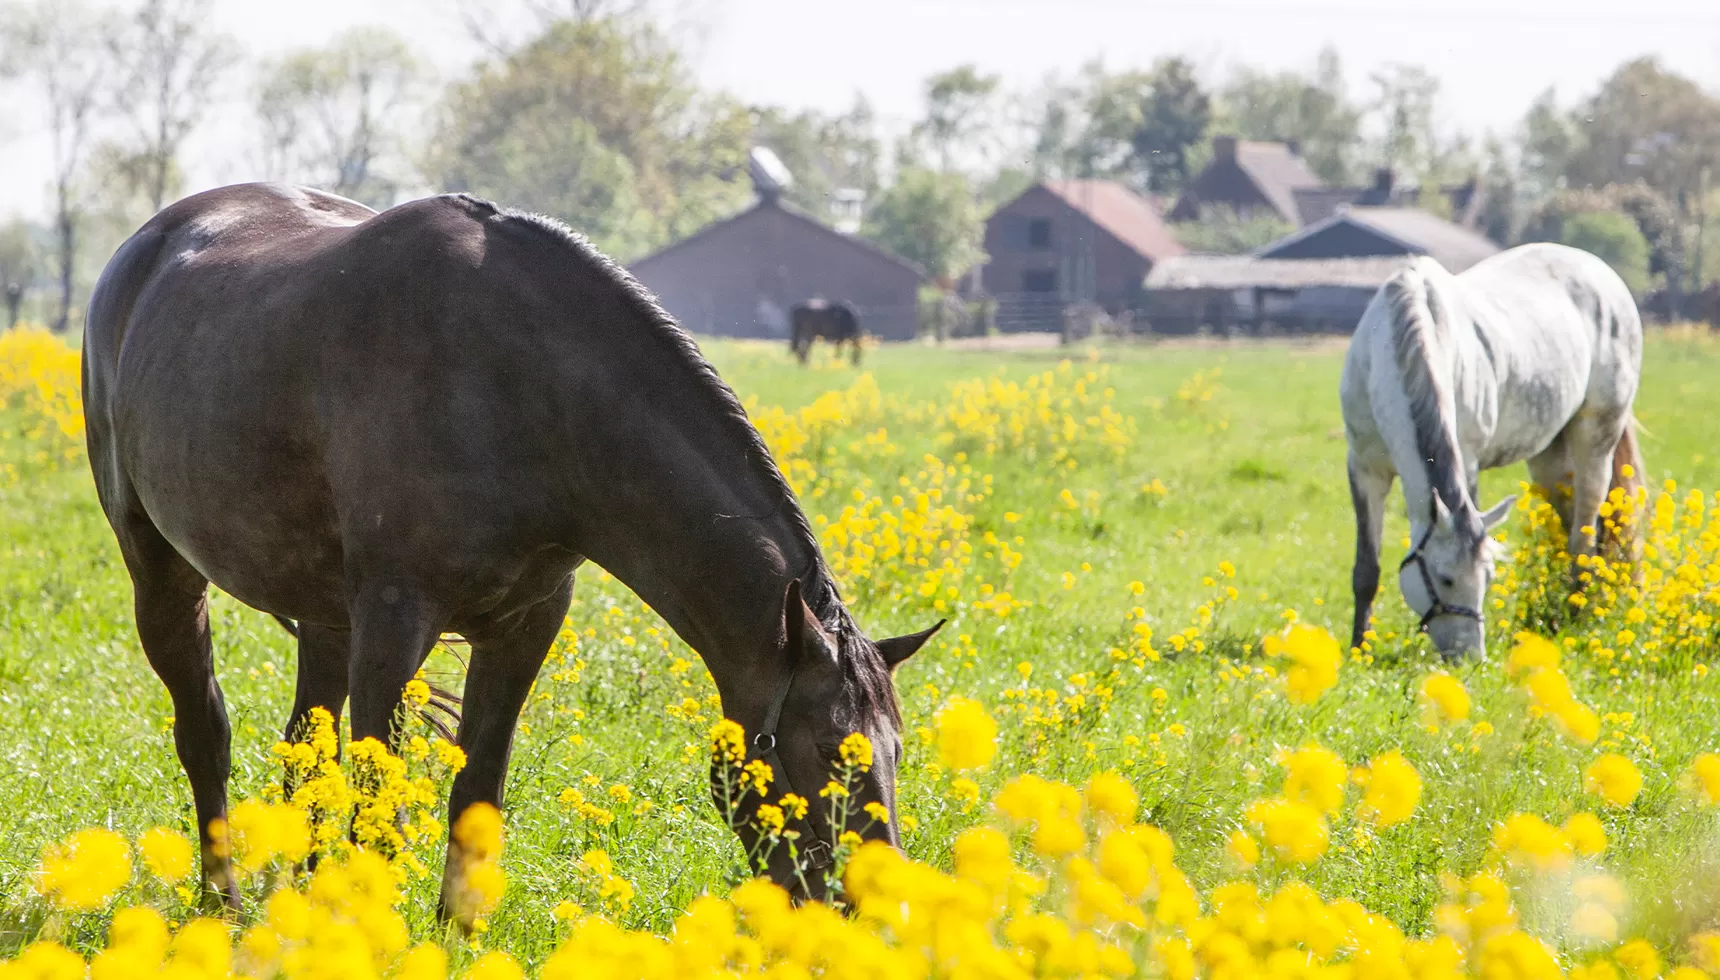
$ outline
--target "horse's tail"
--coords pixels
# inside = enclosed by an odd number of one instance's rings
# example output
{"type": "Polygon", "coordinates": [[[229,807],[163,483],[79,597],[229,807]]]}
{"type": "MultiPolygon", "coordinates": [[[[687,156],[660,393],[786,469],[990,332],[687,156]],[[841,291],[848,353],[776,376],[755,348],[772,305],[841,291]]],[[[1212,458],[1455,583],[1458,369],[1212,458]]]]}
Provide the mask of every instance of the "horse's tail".
{"type": "MultiPolygon", "coordinates": [[[[1637,434],[1638,425],[1632,416],[1627,418],[1613,454],[1611,490],[1620,491],[1627,504],[1630,519],[1625,521],[1610,519],[1605,524],[1603,543],[1606,550],[1617,557],[1634,562],[1642,556],[1642,524],[1645,517],[1637,503],[1639,492],[1645,489],[1644,466],[1637,434]]],[[[1614,496],[1609,492],[1609,501],[1614,496]]]]}
{"type": "MultiPolygon", "coordinates": [[[[441,737],[450,742],[456,742],[462,704],[462,697],[434,683],[429,683],[430,698],[420,711],[420,715],[441,737]]],[[[270,614],[296,640],[300,635],[299,624],[287,617],[270,614]]]]}

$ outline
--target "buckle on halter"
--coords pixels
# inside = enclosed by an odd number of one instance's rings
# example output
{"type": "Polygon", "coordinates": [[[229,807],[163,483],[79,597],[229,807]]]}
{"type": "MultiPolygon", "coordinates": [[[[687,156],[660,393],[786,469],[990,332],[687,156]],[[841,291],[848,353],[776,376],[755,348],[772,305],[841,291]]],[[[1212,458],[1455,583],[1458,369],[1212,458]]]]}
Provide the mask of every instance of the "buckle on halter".
{"type": "Polygon", "coordinates": [[[776,748],[777,742],[776,734],[773,732],[761,732],[754,735],[752,740],[753,746],[761,752],[771,752],[776,748]]]}
{"type": "Polygon", "coordinates": [[[829,844],[822,840],[815,840],[812,844],[808,845],[802,853],[810,869],[821,870],[830,866],[832,862],[832,850],[829,844]]]}

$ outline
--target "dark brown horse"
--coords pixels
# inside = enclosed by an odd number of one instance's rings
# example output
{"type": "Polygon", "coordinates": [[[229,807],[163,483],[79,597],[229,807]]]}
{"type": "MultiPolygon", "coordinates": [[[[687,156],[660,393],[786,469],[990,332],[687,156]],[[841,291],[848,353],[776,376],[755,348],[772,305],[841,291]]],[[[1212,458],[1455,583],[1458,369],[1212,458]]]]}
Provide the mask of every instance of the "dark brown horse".
{"type": "Polygon", "coordinates": [[[839,351],[844,342],[850,345],[852,363],[859,366],[861,358],[861,335],[857,316],[851,307],[841,302],[831,303],[818,297],[792,307],[790,348],[802,364],[807,363],[813,343],[820,338],[828,341],[839,351]]]}
{"type": "MultiPolygon", "coordinates": [[[[871,642],[855,626],[836,591],[803,513],[740,405],[687,336],[631,277],[559,224],[460,195],[419,200],[381,213],[321,192],[253,183],[209,191],[166,208],[123,244],[103,274],[90,304],[83,365],[89,455],[99,495],[133,581],[139,640],[174,701],[176,747],[193,789],[206,883],[229,902],[237,900],[228,860],[211,846],[210,822],[225,815],[230,729],[212,662],[205,589],[210,581],[252,607],[300,622],[298,684],[288,732],[316,705],[338,716],[350,696],[352,737],[388,739],[403,689],[444,631],[472,642],[458,740],[470,759],[451,790],[450,823],[477,800],[499,805],[517,718],[569,604],[575,568],[589,557],[636,591],[705,659],[728,715],[747,729],[751,754],[773,763],[776,794],[792,791],[817,802],[839,740],[857,730],[872,739],[876,760],[855,796],[891,807],[892,819],[863,833],[896,843],[894,777],[901,741],[890,672],[933,632],[871,642]]],[[[816,897],[825,891],[816,842],[840,833],[817,811],[798,823],[802,868],[779,846],[765,869],[780,882],[816,897]]],[[[443,889],[445,911],[460,854],[452,843],[443,889]]]]}

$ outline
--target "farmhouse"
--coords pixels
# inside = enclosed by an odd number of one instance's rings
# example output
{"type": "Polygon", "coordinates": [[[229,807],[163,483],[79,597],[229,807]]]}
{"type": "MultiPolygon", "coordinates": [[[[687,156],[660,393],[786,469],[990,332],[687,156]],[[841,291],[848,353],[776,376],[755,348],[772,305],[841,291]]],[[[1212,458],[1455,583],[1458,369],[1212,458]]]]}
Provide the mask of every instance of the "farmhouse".
{"type": "Polygon", "coordinates": [[[989,258],[980,275],[985,292],[997,299],[997,326],[1006,331],[1059,329],[1062,310],[1077,303],[1093,303],[1114,314],[1137,307],[1143,280],[1159,262],[1184,252],[1152,204],[1120,183],[1100,179],[1039,182],[996,211],[986,222],[984,246],[989,258]]]}
{"type": "Polygon", "coordinates": [[[1214,204],[1227,207],[1240,217],[1249,218],[1270,215],[1292,224],[1301,224],[1296,196],[1300,192],[1324,188],[1323,183],[1301,156],[1296,142],[1287,143],[1239,140],[1233,136],[1218,136],[1212,140],[1213,158],[1211,163],[1190,181],[1168,215],[1172,221],[1199,220],[1214,204]]]}
{"type": "MultiPolygon", "coordinates": [[[[1422,187],[1398,183],[1392,168],[1381,168],[1376,171],[1372,184],[1364,186],[1300,188],[1295,193],[1299,225],[1310,225],[1323,221],[1347,206],[1366,206],[1417,207],[1421,204],[1422,187]]],[[[1479,224],[1487,197],[1478,178],[1472,177],[1463,182],[1441,186],[1436,191],[1455,224],[1473,229],[1479,224]]]]}
{"type": "Polygon", "coordinates": [[[664,307],[688,330],[705,335],[783,339],[788,337],[788,312],[794,305],[816,296],[853,307],[864,332],[885,340],[910,340],[918,330],[918,290],[925,277],[921,268],[872,244],[827,227],[780,198],[786,175],[773,178],[758,172],[756,155],[754,181],[759,193],[756,204],[631,264],[630,272],[655,293],[664,307]]]}

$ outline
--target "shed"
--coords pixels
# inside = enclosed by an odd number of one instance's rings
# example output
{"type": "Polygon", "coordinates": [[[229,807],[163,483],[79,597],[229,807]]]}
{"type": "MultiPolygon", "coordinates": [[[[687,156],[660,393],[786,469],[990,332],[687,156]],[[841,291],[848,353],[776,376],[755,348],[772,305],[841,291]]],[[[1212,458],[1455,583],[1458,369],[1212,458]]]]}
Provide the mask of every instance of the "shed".
{"type": "Polygon", "coordinates": [[[1301,259],[1401,255],[1430,255],[1452,272],[1458,274],[1481,260],[1500,251],[1500,247],[1475,230],[1458,225],[1430,213],[1415,208],[1347,206],[1326,218],[1271,244],[1256,253],[1261,258],[1301,259]]]}
{"type": "Polygon", "coordinates": [[[813,296],[846,303],[855,310],[863,331],[884,340],[912,340],[918,331],[918,291],[925,277],[921,268],[867,241],[830,229],[774,195],[765,195],[753,206],[631,264],[630,272],[655,293],[659,301],[687,330],[704,335],[787,339],[789,309],[813,296]]]}
{"type": "Polygon", "coordinates": [[[1411,260],[1408,255],[1315,259],[1273,259],[1254,256],[1186,255],[1162,262],[1146,279],[1143,295],[1143,312],[1152,331],[1162,334],[1189,334],[1205,328],[1220,332],[1272,333],[1285,332],[1308,333],[1351,332],[1380,286],[1411,260]]]}
{"type": "Polygon", "coordinates": [[[1159,261],[1185,252],[1151,203],[1121,183],[1104,180],[1068,180],[1039,182],[997,210],[987,219],[984,243],[988,259],[981,276],[985,291],[997,300],[997,325],[1004,330],[1060,330],[1063,309],[1079,304],[1093,303],[1116,315],[1138,304],[1142,280],[1159,261]]]}

